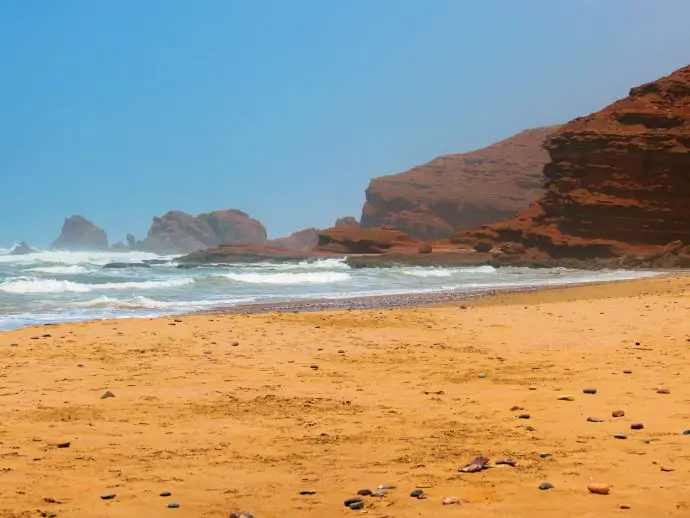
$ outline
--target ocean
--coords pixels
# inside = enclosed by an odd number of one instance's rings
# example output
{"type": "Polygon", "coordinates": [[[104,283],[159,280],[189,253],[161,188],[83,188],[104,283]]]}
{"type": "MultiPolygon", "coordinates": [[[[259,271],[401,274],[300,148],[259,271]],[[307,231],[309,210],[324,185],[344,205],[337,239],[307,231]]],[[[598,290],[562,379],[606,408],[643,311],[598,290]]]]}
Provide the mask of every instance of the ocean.
{"type": "Polygon", "coordinates": [[[470,294],[489,290],[551,286],[612,280],[632,279],[655,275],[654,272],[628,271],[586,271],[559,269],[495,268],[488,266],[457,268],[405,267],[352,269],[342,260],[330,259],[282,264],[259,263],[189,269],[178,269],[174,263],[154,265],[150,268],[103,269],[103,265],[112,262],[139,262],[146,259],[173,259],[148,253],[134,252],[65,252],[47,251],[21,256],[8,255],[9,250],[0,248],[0,331],[41,324],[111,318],[163,316],[252,303],[269,303],[294,300],[347,298],[356,296],[457,291],[470,294]]]}

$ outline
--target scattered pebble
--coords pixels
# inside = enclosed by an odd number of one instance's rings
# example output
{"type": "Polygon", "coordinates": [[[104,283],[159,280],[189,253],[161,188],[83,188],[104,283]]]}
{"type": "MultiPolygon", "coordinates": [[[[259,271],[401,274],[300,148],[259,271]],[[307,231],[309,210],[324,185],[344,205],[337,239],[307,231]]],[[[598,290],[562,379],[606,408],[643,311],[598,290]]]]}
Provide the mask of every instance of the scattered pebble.
{"type": "Polygon", "coordinates": [[[593,417],[587,417],[587,421],[589,422],[598,423],[605,422],[605,419],[593,417]]]}
{"type": "Polygon", "coordinates": [[[180,506],[180,504],[178,503],[171,503],[167,505],[167,508],[172,508],[170,509],[179,508],[180,506]]]}
{"type": "Polygon", "coordinates": [[[238,341],[235,341],[231,343],[231,346],[236,347],[240,345],[238,341]]]}
{"type": "Polygon", "coordinates": [[[353,504],[360,502],[364,503],[362,502],[364,501],[360,498],[350,498],[344,501],[344,505],[345,507],[349,507],[353,504]]]}
{"type": "Polygon", "coordinates": [[[591,483],[586,486],[590,493],[602,495],[608,495],[610,491],[610,487],[606,484],[602,483],[591,483]]]}
{"type": "Polygon", "coordinates": [[[629,510],[630,508],[630,506],[625,504],[621,504],[619,507],[620,509],[625,510],[629,510]]]}
{"type": "Polygon", "coordinates": [[[313,364],[309,366],[311,367],[310,368],[314,370],[318,370],[320,366],[313,364]]]}
{"type": "Polygon", "coordinates": [[[358,491],[357,494],[361,496],[370,496],[372,495],[372,491],[368,489],[362,489],[358,491]]]}
{"type": "Polygon", "coordinates": [[[314,490],[303,490],[298,493],[303,496],[312,495],[316,494],[316,491],[314,490]]]}
{"type": "Polygon", "coordinates": [[[161,492],[159,496],[164,497],[169,497],[171,496],[171,492],[165,491],[163,492],[161,492]]]}
{"type": "Polygon", "coordinates": [[[552,456],[552,454],[551,453],[543,452],[544,453],[540,453],[540,458],[547,458],[552,456]]]}
{"type": "Polygon", "coordinates": [[[627,439],[627,436],[624,434],[614,434],[613,438],[620,439],[622,440],[627,439]]]}
{"type": "Polygon", "coordinates": [[[474,459],[468,464],[458,470],[464,473],[475,473],[483,470],[488,463],[489,459],[483,456],[479,456],[474,459]]]}
{"type": "Polygon", "coordinates": [[[65,442],[60,442],[56,444],[57,448],[69,448],[71,444],[71,442],[67,441],[65,442]]]}
{"type": "Polygon", "coordinates": [[[524,410],[524,407],[522,406],[516,406],[518,405],[511,407],[511,409],[509,410],[513,411],[524,410]]]}
{"type": "Polygon", "coordinates": [[[114,398],[115,396],[113,392],[109,391],[105,391],[102,395],[100,399],[114,398]]]}
{"type": "Polygon", "coordinates": [[[344,354],[345,352],[345,351],[341,349],[337,351],[339,354],[344,354]]]}
{"type": "Polygon", "coordinates": [[[387,495],[387,491],[383,489],[378,489],[374,491],[371,496],[375,497],[379,497],[381,498],[387,495]]]}
{"type": "Polygon", "coordinates": [[[486,378],[487,376],[487,374],[483,372],[482,372],[478,374],[478,378],[486,378]]]}
{"type": "Polygon", "coordinates": [[[234,512],[229,515],[229,518],[255,518],[253,514],[247,511],[236,511],[238,512],[234,512]]]}
{"type": "Polygon", "coordinates": [[[632,372],[632,370],[627,369],[622,371],[624,372],[622,373],[627,374],[631,374],[632,372]]]}
{"type": "Polygon", "coordinates": [[[531,415],[527,413],[523,413],[518,416],[519,419],[530,419],[531,417],[531,415]]]}
{"type": "Polygon", "coordinates": [[[597,393],[597,389],[595,388],[585,388],[584,390],[583,388],[583,393],[588,394],[595,394],[597,393]]]}
{"type": "Polygon", "coordinates": [[[558,400],[563,401],[574,401],[575,398],[574,397],[569,395],[564,395],[566,396],[562,396],[558,397],[558,400]]]}
{"type": "Polygon", "coordinates": [[[497,460],[495,463],[497,465],[508,465],[512,467],[516,467],[517,465],[517,461],[511,458],[505,457],[507,458],[502,458],[497,460]]]}
{"type": "Polygon", "coordinates": [[[536,428],[532,426],[525,426],[525,430],[529,431],[530,432],[535,432],[536,430],[536,428]]]}
{"type": "Polygon", "coordinates": [[[116,494],[112,493],[108,494],[104,494],[99,497],[103,500],[111,500],[115,498],[116,496],[116,494]]]}
{"type": "Polygon", "coordinates": [[[348,507],[352,510],[360,510],[364,508],[366,506],[365,505],[364,501],[358,501],[360,502],[355,502],[351,503],[348,507]]]}
{"type": "Polygon", "coordinates": [[[532,391],[536,391],[537,389],[537,387],[531,386],[527,388],[529,389],[528,390],[532,391]]]}
{"type": "Polygon", "coordinates": [[[616,418],[625,416],[625,412],[622,410],[616,410],[612,412],[612,417],[616,418]]]}
{"type": "Polygon", "coordinates": [[[641,430],[644,428],[644,424],[639,422],[635,423],[632,423],[631,425],[631,429],[634,430],[641,430]]]}
{"type": "Polygon", "coordinates": [[[670,390],[666,388],[659,388],[657,391],[658,394],[662,394],[667,395],[665,394],[670,394],[670,390]]]}
{"type": "Polygon", "coordinates": [[[674,468],[673,468],[666,466],[661,466],[660,468],[662,472],[670,472],[675,471],[674,468]]]}
{"type": "Polygon", "coordinates": [[[459,498],[455,496],[450,496],[452,497],[447,497],[442,500],[442,504],[445,505],[452,505],[459,504],[461,503],[459,498]]]}
{"type": "Polygon", "coordinates": [[[417,490],[413,490],[410,494],[411,497],[416,498],[417,498],[424,494],[424,491],[420,489],[415,489],[417,490]]]}
{"type": "Polygon", "coordinates": [[[687,430],[684,430],[682,434],[685,435],[690,435],[690,429],[685,429],[687,430]]]}
{"type": "Polygon", "coordinates": [[[543,482],[539,485],[539,489],[542,490],[548,490],[554,488],[554,486],[549,482],[543,482]]]}
{"type": "Polygon", "coordinates": [[[386,491],[396,489],[396,487],[395,485],[385,484],[381,484],[383,485],[379,485],[377,489],[386,491]]]}

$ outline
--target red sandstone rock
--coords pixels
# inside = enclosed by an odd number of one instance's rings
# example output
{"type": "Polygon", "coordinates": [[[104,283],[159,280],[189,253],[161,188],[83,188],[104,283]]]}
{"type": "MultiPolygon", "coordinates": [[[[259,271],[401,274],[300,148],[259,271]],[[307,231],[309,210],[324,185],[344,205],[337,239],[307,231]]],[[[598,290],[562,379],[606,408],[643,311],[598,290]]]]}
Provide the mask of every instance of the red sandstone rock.
{"type": "Polygon", "coordinates": [[[346,226],[353,227],[358,227],[359,223],[356,218],[355,218],[351,216],[345,216],[347,217],[338,218],[335,223],[334,227],[342,227],[346,226]]]}
{"type": "Polygon", "coordinates": [[[452,240],[459,244],[472,245],[480,241],[519,243],[525,247],[523,258],[529,255],[563,259],[615,258],[625,256],[624,263],[646,265],[656,263],[682,265],[686,258],[690,262],[690,216],[690,65],[658,80],[632,89],[629,96],[591,115],[578,118],[563,126],[547,140],[546,147],[552,160],[543,169],[547,178],[546,191],[539,201],[513,219],[493,224],[477,231],[457,233],[452,240]]]}
{"type": "Polygon", "coordinates": [[[106,233],[101,229],[80,215],[73,215],[65,220],[60,235],[52,245],[52,249],[61,250],[75,251],[86,250],[108,250],[108,241],[106,233]]]}
{"type": "Polygon", "coordinates": [[[294,233],[289,236],[275,239],[268,242],[268,244],[272,246],[298,251],[307,251],[312,249],[318,244],[318,236],[319,230],[315,228],[307,228],[294,233]]]}
{"type": "Polygon", "coordinates": [[[155,218],[145,241],[141,244],[141,248],[163,253],[178,253],[189,252],[219,245],[236,243],[251,244],[264,244],[266,240],[266,230],[261,223],[239,210],[227,210],[201,214],[196,217],[180,211],[170,211],[163,216],[155,218]]]}
{"type": "Polygon", "coordinates": [[[408,252],[415,255],[420,248],[420,242],[397,229],[391,228],[368,228],[346,227],[335,227],[319,232],[316,250],[341,254],[375,254],[391,252],[408,252]]]}
{"type": "Polygon", "coordinates": [[[477,228],[483,225],[511,217],[542,196],[545,179],[542,173],[543,165],[548,161],[548,155],[542,146],[547,136],[558,127],[553,126],[528,130],[485,148],[467,153],[441,156],[428,163],[405,172],[373,179],[368,187],[360,225],[364,227],[394,227],[421,239],[436,239],[450,237],[456,230],[477,228]]]}

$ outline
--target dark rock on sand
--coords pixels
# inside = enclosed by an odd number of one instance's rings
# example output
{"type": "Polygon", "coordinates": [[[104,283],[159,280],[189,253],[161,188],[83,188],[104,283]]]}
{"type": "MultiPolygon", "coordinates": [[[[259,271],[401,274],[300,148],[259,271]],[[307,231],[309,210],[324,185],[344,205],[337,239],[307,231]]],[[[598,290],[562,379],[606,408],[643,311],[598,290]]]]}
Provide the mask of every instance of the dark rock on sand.
{"type": "Polygon", "coordinates": [[[372,495],[372,491],[368,489],[362,489],[358,491],[357,494],[361,496],[370,496],[372,495]]]}
{"type": "Polygon", "coordinates": [[[352,510],[360,510],[364,508],[365,507],[365,503],[362,501],[358,501],[360,502],[355,502],[349,505],[348,507],[352,510]]]}
{"type": "Polygon", "coordinates": [[[507,457],[506,458],[502,458],[497,460],[495,463],[497,465],[508,465],[512,467],[516,467],[517,465],[517,461],[511,458],[507,457]]]}
{"type": "Polygon", "coordinates": [[[588,417],[587,420],[589,422],[598,423],[605,422],[605,419],[593,417],[588,417]]]}
{"type": "Polygon", "coordinates": [[[352,504],[360,502],[362,502],[364,501],[360,498],[356,498],[350,498],[344,501],[344,506],[346,507],[350,507],[352,504]]]}
{"type": "Polygon", "coordinates": [[[612,417],[616,418],[625,416],[625,412],[622,410],[616,410],[612,412],[612,417]]]}
{"type": "Polygon", "coordinates": [[[317,491],[313,490],[303,490],[299,492],[300,495],[305,496],[315,495],[317,491]]]}
{"type": "Polygon", "coordinates": [[[473,473],[481,471],[485,468],[489,461],[489,459],[483,456],[479,456],[474,459],[468,464],[458,470],[464,473],[473,473]]]}
{"type": "Polygon", "coordinates": [[[103,500],[111,500],[115,498],[116,496],[116,494],[112,493],[108,494],[104,494],[99,497],[103,500]]]}
{"type": "Polygon", "coordinates": [[[171,496],[171,492],[165,491],[163,492],[161,492],[159,496],[163,497],[167,497],[171,496]]]}
{"type": "Polygon", "coordinates": [[[634,430],[641,430],[644,428],[644,424],[639,422],[631,424],[631,429],[634,430]]]}
{"type": "Polygon", "coordinates": [[[539,485],[539,489],[542,490],[548,490],[554,488],[554,486],[549,482],[543,482],[539,485]]]}
{"type": "Polygon", "coordinates": [[[150,264],[142,262],[133,263],[121,262],[111,262],[103,266],[104,269],[114,269],[137,268],[150,268],[151,266],[150,264]]]}
{"type": "Polygon", "coordinates": [[[662,394],[665,395],[670,394],[670,390],[666,388],[659,388],[657,391],[658,394],[662,394]]]}
{"type": "Polygon", "coordinates": [[[229,518],[255,518],[254,514],[250,512],[246,511],[236,511],[238,512],[234,512],[229,515],[229,518]]]}
{"type": "Polygon", "coordinates": [[[690,429],[685,429],[687,430],[684,430],[682,434],[685,435],[690,435],[690,429]]]}
{"type": "Polygon", "coordinates": [[[627,439],[627,436],[624,434],[614,434],[614,438],[623,440],[627,439]]]}
{"type": "Polygon", "coordinates": [[[65,448],[69,448],[71,444],[71,442],[67,441],[65,442],[60,442],[56,444],[57,448],[61,448],[61,449],[65,448]]]}
{"type": "Polygon", "coordinates": [[[410,494],[410,496],[414,498],[418,498],[422,496],[424,493],[424,491],[420,489],[415,489],[417,490],[413,490],[410,494]]]}
{"type": "Polygon", "coordinates": [[[102,395],[100,399],[114,398],[115,396],[113,392],[109,391],[105,391],[102,395]]]}
{"type": "Polygon", "coordinates": [[[523,413],[518,416],[519,419],[530,419],[531,417],[531,415],[527,413],[523,413]]]}
{"type": "Polygon", "coordinates": [[[595,388],[585,388],[584,390],[583,388],[583,393],[588,394],[595,394],[597,393],[597,389],[595,388]]]}
{"type": "Polygon", "coordinates": [[[179,508],[180,506],[180,504],[176,503],[171,503],[166,506],[169,508],[179,508]]]}

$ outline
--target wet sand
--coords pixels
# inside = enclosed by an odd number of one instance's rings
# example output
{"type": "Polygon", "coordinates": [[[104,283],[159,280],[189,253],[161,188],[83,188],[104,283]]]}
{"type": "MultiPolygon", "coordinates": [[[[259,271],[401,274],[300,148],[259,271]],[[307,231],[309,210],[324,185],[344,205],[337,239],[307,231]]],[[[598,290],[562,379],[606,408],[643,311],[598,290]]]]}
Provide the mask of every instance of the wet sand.
{"type": "Polygon", "coordinates": [[[367,515],[382,517],[498,516],[527,517],[690,516],[690,435],[682,435],[690,426],[690,278],[669,277],[641,281],[505,294],[443,307],[241,315],[198,315],[150,320],[117,320],[38,327],[0,334],[0,517],[224,517],[244,507],[260,518],[352,516],[361,513],[344,508],[343,501],[361,489],[391,483],[398,487],[382,499],[365,497],[367,515]],[[500,466],[477,473],[458,473],[458,469],[478,455],[515,458],[518,467],[500,466]],[[608,496],[589,494],[586,485],[600,481],[612,487],[608,496]],[[429,499],[412,499],[408,493],[422,485],[429,499]],[[460,497],[462,505],[440,505],[446,496],[460,497]],[[537,487],[546,480],[556,487],[545,492],[537,487]],[[644,430],[630,430],[632,422],[644,422],[644,430]],[[625,417],[612,418],[613,410],[625,410],[625,417]],[[595,395],[582,393],[587,386],[598,389],[595,395]],[[110,492],[117,496],[106,502],[99,497],[110,492]],[[304,489],[317,490],[315,495],[299,496],[304,489]],[[181,504],[178,509],[165,508],[170,501],[181,504]],[[603,418],[605,422],[587,422],[587,417],[603,418]],[[116,397],[99,399],[109,389],[116,397]],[[68,449],[55,446],[69,440],[68,449]]]}

